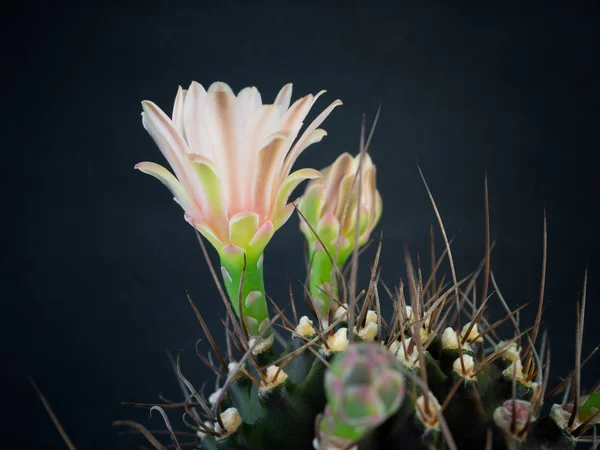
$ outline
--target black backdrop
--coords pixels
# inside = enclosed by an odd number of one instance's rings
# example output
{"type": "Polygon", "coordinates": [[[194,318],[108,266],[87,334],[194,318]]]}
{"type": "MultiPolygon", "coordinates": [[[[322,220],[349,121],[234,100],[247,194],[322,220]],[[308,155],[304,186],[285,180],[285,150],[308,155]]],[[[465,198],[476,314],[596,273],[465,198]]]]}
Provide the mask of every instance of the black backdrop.
{"type": "MultiPolygon", "coordinates": [[[[372,149],[384,201],[382,277],[390,285],[403,274],[402,251],[407,242],[413,252],[427,253],[428,227],[435,219],[417,170],[421,165],[439,205],[449,234],[455,236],[455,259],[463,276],[476,266],[483,254],[483,178],[488,172],[493,236],[497,241],[492,266],[511,306],[535,300],[539,289],[543,212],[547,208],[549,243],[547,301],[543,324],[551,330],[554,382],[569,369],[573,359],[575,303],[587,263],[590,271],[585,354],[600,342],[595,322],[600,315],[597,223],[591,218],[598,206],[597,155],[600,142],[598,73],[595,66],[600,48],[600,13],[594,2],[562,2],[562,7],[508,6],[505,2],[452,7],[446,2],[395,2],[394,7],[354,1],[295,4],[246,2],[160,2],[76,6],[45,3],[23,5],[4,14],[4,67],[3,172],[4,189],[2,367],[7,432],[0,439],[20,442],[13,448],[62,449],[60,439],[27,382],[27,376],[34,377],[79,449],[129,448],[131,440],[113,436],[112,419],[137,418],[153,428],[163,428],[158,414],[148,422],[146,412],[119,407],[120,400],[155,401],[160,390],[175,398],[178,390],[164,351],[183,349],[183,369],[198,385],[207,375],[192,350],[201,331],[184,297],[188,289],[216,330],[223,310],[193,234],[162,184],[133,170],[133,164],[145,160],[164,161],[140,124],[141,100],[150,99],[169,112],[178,83],[226,81],[236,90],[255,84],[268,101],[285,82],[294,82],[295,97],[328,89],[321,106],[339,97],[345,102],[324,124],[330,135],[300,159],[301,166],[323,168],[341,151],[357,152],[361,113],[371,119],[381,101],[382,113],[372,149]]],[[[303,276],[302,243],[295,217],[277,234],[266,251],[266,281],[270,294],[284,304],[288,277],[298,294],[303,276]]],[[[590,387],[600,371],[597,359],[585,369],[584,384],[590,387]]],[[[363,282],[372,252],[363,259],[363,282]]],[[[522,315],[525,322],[534,318],[534,307],[522,315]]]]}

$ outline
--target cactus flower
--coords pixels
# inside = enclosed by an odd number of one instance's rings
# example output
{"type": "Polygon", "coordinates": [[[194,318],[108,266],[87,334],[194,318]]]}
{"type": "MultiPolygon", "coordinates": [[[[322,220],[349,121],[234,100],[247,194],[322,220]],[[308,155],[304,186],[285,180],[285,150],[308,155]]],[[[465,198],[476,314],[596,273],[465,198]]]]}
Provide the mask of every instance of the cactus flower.
{"type": "MultiPolygon", "coordinates": [[[[358,227],[358,247],[362,247],[368,240],[371,233],[379,221],[382,210],[382,199],[376,187],[376,168],[368,154],[364,155],[361,171],[360,201],[358,197],[359,192],[358,179],[354,181],[358,174],[360,155],[353,157],[347,152],[338,157],[332,165],[322,170],[322,177],[309,182],[298,206],[303,216],[300,227],[309,244],[309,256],[311,263],[310,284],[309,289],[314,302],[323,318],[327,318],[330,305],[330,287],[332,272],[332,260],[337,251],[336,265],[340,267],[344,265],[354,248],[356,232],[358,227]],[[360,208],[359,224],[357,222],[357,208],[360,208]]],[[[337,296],[337,289],[335,285],[333,296],[337,296]]]]}
{"type": "Polygon", "coordinates": [[[155,177],[167,186],[185,212],[185,219],[205,237],[219,252],[223,278],[229,296],[238,315],[238,300],[243,269],[245,264],[244,284],[241,288],[241,300],[247,331],[252,336],[258,335],[269,321],[263,283],[262,262],[263,250],[277,229],[287,221],[294,209],[294,205],[287,202],[292,192],[302,180],[319,178],[321,173],[308,167],[291,173],[291,169],[299,155],[309,146],[320,141],[326,134],[319,126],[336,106],[342,103],[338,100],[332,103],[297,137],[307,115],[321,93],[303,97],[290,106],[292,84],[284,85],[273,104],[263,104],[259,91],[254,87],[245,88],[236,96],[227,84],[215,81],[206,91],[199,83],[193,82],[188,90],[178,89],[171,119],[151,101],[142,102],[144,127],[152,137],[174,172],[152,162],[141,162],[134,167],[155,177]]]}

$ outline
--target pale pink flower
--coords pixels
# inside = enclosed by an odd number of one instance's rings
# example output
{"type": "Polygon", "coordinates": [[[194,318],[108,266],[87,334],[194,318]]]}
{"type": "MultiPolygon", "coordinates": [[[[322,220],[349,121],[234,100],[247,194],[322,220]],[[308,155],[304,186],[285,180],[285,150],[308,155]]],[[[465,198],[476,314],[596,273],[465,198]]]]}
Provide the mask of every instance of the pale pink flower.
{"type": "Polygon", "coordinates": [[[215,81],[206,91],[199,83],[193,82],[187,91],[179,88],[175,101],[171,119],[151,101],[142,101],[144,126],[154,140],[172,168],[174,175],[162,166],[151,162],[140,162],[136,168],[159,179],[168,187],[185,212],[186,220],[196,228],[220,251],[226,246],[231,245],[260,254],[276,230],[286,222],[294,210],[294,204],[287,201],[295,187],[304,180],[317,178],[321,175],[316,169],[305,168],[289,173],[297,158],[308,146],[321,140],[327,134],[319,126],[336,106],[342,103],[338,100],[333,102],[297,137],[306,117],[316,100],[322,93],[302,97],[290,106],[292,84],[284,85],[273,104],[263,104],[259,91],[254,87],[245,88],[236,96],[227,84],[215,81]]]}

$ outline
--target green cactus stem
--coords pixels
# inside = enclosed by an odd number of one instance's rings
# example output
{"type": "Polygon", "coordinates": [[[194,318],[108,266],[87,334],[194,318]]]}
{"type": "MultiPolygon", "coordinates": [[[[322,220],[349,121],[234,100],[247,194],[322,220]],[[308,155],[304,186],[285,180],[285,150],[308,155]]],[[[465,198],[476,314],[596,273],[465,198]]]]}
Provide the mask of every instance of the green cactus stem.
{"type": "MultiPolygon", "coordinates": [[[[317,241],[310,246],[309,257],[309,261],[311,261],[311,268],[309,276],[309,288],[312,299],[322,318],[327,320],[329,308],[336,303],[330,301],[331,298],[338,299],[339,295],[337,279],[332,282],[333,264],[333,259],[335,256],[335,247],[326,249],[317,241]]],[[[338,249],[336,267],[343,267],[350,253],[348,250],[338,249]]]]}

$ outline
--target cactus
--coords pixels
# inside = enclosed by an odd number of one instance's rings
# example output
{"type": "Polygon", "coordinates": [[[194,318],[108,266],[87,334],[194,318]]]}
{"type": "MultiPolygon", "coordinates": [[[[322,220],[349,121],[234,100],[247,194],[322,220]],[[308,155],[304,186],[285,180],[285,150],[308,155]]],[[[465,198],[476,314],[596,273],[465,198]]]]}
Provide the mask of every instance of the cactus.
{"type": "MultiPolygon", "coordinates": [[[[384,449],[571,449],[600,421],[600,384],[584,396],[580,395],[585,288],[578,304],[574,370],[555,389],[548,389],[549,353],[546,334],[540,329],[544,276],[535,324],[524,330],[515,317],[521,308],[512,312],[503,298],[490,269],[489,221],[486,216],[486,254],[480,266],[468,277],[458,279],[440,213],[425,182],[444,240],[444,253],[432,261],[432,271],[427,277],[420,265],[415,268],[407,251],[405,256],[406,276],[393,292],[379,281],[379,259],[382,247],[379,242],[368,287],[357,293],[358,252],[366,245],[381,214],[382,202],[375,185],[375,168],[363,143],[359,156],[343,155],[321,172],[306,168],[290,174],[291,167],[304,147],[321,140],[325,133],[317,127],[339,102],[332,103],[293,145],[304,118],[317,96],[305,96],[290,107],[291,85],[283,88],[273,105],[264,105],[256,88],[246,88],[236,97],[225,83],[214,83],[207,91],[195,82],[187,91],[179,90],[171,120],[151,102],[144,102],[144,124],[167,158],[178,178],[154,163],[140,163],[137,168],[165,182],[186,212],[186,220],[196,229],[203,252],[207,255],[202,236],[216,248],[221,262],[222,289],[217,271],[206,258],[227,310],[226,348],[220,349],[193,300],[188,298],[212,349],[198,355],[214,371],[218,389],[206,396],[182,374],[177,358],[176,369],[185,397],[180,404],[128,404],[161,412],[174,448],[189,446],[207,450],[384,449]],[[305,294],[313,316],[297,317],[293,295],[289,315],[273,302],[274,316],[269,316],[262,274],[263,251],[274,232],[290,217],[297,203],[286,203],[296,184],[307,178],[311,180],[297,207],[309,254],[305,294]],[[194,437],[174,432],[167,410],[177,410],[194,437]],[[485,316],[486,308],[496,300],[506,309],[506,315],[490,322],[485,316]],[[502,325],[512,327],[512,335],[501,340],[496,331],[502,325]],[[564,391],[564,400],[549,404],[547,400],[564,391]],[[446,263],[450,271],[438,282],[446,263]],[[382,299],[382,286],[390,300],[382,299]],[[392,315],[384,314],[390,303],[392,315]]],[[[135,426],[156,449],[166,447],[141,424],[118,423],[135,426]]]]}

